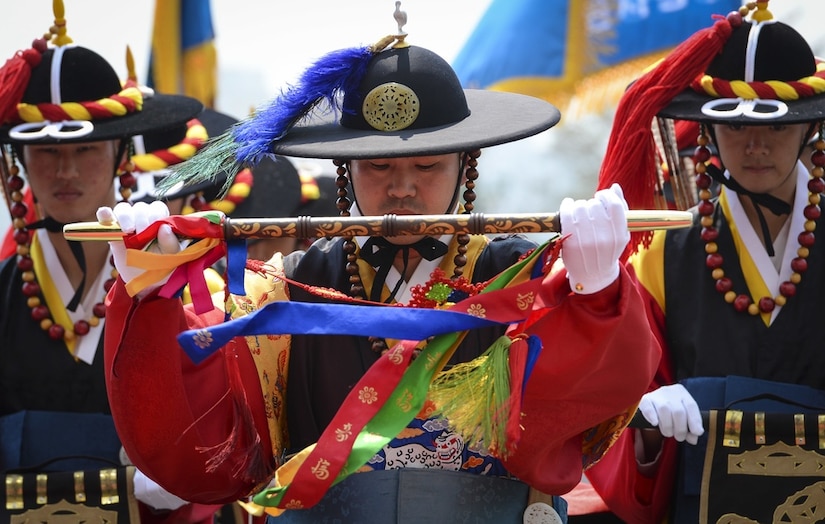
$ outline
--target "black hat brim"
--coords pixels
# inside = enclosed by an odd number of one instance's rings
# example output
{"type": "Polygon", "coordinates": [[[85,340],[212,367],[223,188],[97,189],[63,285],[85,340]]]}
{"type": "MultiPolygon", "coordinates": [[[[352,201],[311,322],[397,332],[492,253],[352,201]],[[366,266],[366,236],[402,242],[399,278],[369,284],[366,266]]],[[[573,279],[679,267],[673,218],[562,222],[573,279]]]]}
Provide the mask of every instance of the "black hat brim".
{"type": "MultiPolygon", "coordinates": [[[[689,88],[678,95],[663,109],[659,112],[658,116],[673,119],[720,123],[750,125],[766,125],[806,123],[825,120],[825,95],[813,96],[791,101],[784,101],[788,108],[788,112],[781,116],[772,118],[759,118],[743,114],[724,118],[708,115],[702,112],[702,107],[708,102],[719,99],[697,93],[697,92],[689,88]]],[[[775,103],[772,99],[769,103],[775,103]]]]}
{"type": "Polygon", "coordinates": [[[74,143],[89,142],[125,138],[155,131],[164,131],[189,120],[197,115],[203,108],[203,104],[196,99],[184,96],[156,94],[145,99],[141,110],[129,115],[93,121],[93,130],[88,134],[74,138],[56,138],[47,136],[37,140],[22,140],[11,138],[8,133],[16,126],[10,125],[0,127],[0,143],[17,144],[74,143]]]}
{"type": "Polygon", "coordinates": [[[388,158],[433,155],[473,150],[519,140],[545,131],[559,122],[561,116],[558,109],[544,100],[524,95],[493,91],[467,89],[465,93],[471,115],[458,122],[446,125],[412,130],[408,129],[392,132],[347,128],[337,122],[337,115],[331,112],[321,116],[316,116],[308,123],[295,125],[283,138],[272,143],[273,153],[294,157],[328,159],[349,159],[388,158]]]}

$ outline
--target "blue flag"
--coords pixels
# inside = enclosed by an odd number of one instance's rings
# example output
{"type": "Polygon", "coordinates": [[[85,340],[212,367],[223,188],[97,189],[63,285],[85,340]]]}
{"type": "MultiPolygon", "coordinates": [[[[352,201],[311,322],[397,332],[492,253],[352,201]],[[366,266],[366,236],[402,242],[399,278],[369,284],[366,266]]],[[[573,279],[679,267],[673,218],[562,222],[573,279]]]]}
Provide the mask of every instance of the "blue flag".
{"type": "Polygon", "coordinates": [[[725,15],[741,6],[740,0],[623,0],[616,2],[592,0],[494,0],[452,63],[464,87],[516,92],[543,98],[559,106],[564,105],[574,93],[588,93],[602,98],[611,87],[616,91],[615,102],[628,84],[643,70],[696,31],[713,24],[713,15],[725,15]]]}
{"type": "Polygon", "coordinates": [[[183,94],[198,99],[207,107],[214,107],[217,84],[217,63],[210,0],[156,0],[149,73],[147,84],[163,94],[183,94]]]}

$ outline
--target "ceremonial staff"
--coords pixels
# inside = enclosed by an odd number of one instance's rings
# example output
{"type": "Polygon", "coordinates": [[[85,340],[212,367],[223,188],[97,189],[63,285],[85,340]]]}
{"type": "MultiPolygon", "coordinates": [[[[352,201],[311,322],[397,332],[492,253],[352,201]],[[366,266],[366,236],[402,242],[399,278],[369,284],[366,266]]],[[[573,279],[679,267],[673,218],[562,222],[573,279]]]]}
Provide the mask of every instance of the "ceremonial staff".
{"type": "MultiPolygon", "coordinates": [[[[561,233],[559,213],[537,214],[486,214],[482,213],[431,215],[396,215],[345,217],[316,217],[304,216],[280,218],[231,218],[216,212],[204,213],[218,213],[222,225],[223,235],[226,240],[278,238],[282,237],[303,238],[313,238],[347,236],[412,236],[417,235],[436,236],[447,234],[561,233]]],[[[643,231],[657,229],[671,229],[687,227],[692,223],[692,213],[685,211],[657,210],[630,210],[627,214],[628,228],[632,231],[643,231]]],[[[124,235],[117,223],[80,222],[64,225],[64,237],[68,240],[84,241],[88,240],[109,241],[121,239],[124,235]]],[[[204,212],[189,215],[189,217],[203,216],[204,212]]]]}

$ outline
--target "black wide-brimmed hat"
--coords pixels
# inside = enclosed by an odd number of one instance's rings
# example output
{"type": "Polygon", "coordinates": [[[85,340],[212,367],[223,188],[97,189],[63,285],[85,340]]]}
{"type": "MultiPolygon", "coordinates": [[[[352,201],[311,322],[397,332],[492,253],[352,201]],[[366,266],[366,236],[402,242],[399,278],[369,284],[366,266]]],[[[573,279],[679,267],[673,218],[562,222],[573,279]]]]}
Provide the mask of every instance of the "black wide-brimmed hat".
{"type": "Polygon", "coordinates": [[[271,151],[297,157],[344,159],[397,157],[430,155],[473,150],[522,139],[550,128],[560,120],[560,112],[544,100],[518,94],[481,90],[464,90],[449,64],[432,51],[415,46],[384,50],[373,57],[357,90],[344,93],[341,113],[329,112],[297,125],[281,138],[271,142],[271,151]]]}
{"type": "Polygon", "coordinates": [[[709,65],[703,74],[659,112],[660,116],[678,119],[743,124],[789,124],[819,121],[825,119],[825,65],[815,57],[808,43],[794,28],[772,18],[757,22],[744,21],[733,29],[721,51],[709,65]]]}
{"type": "Polygon", "coordinates": [[[399,34],[387,37],[372,46],[339,50],[325,55],[302,74],[298,82],[253,115],[237,124],[216,143],[176,170],[179,179],[195,180],[222,169],[238,171],[243,165],[255,164],[268,155],[279,154],[294,157],[347,160],[352,159],[420,156],[469,151],[513,141],[534,135],[555,125],[561,119],[558,109],[546,101],[523,95],[492,91],[463,89],[453,69],[440,56],[424,48],[409,45],[399,26],[399,34]]]}
{"type": "Polygon", "coordinates": [[[32,48],[17,53],[0,69],[0,76],[4,82],[0,89],[0,143],[24,144],[85,142],[124,138],[154,130],[168,129],[193,117],[202,109],[202,104],[193,98],[177,95],[163,95],[133,86],[123,85],[114,69],[103,57],[91,50],[74,44],[66,34],[66,24],[62,17],[62,3],[55,2],[56,19],[52,31],[54,47],[49,47],[45,39],[36,39],[32,48]]]}
{"type": "MultiPolygon", "coordinates": [[[[825,68],[814,56],[808,44],[796,30],[774,19],[766,1],[751,3],[716,20],[712,26],[697,31],[629,86],[618,105],[599,176],[598,189],[605,189],[618,182],[631,209],[649,209],[655,207],[654,196],[658,175],[657,148],[651,125],[656,117],[695,121],[753,125],[769,125],[814,122],[825,119],[825,68]]],[[[650,232],[638,234],[646,241],[650,232]]]]}

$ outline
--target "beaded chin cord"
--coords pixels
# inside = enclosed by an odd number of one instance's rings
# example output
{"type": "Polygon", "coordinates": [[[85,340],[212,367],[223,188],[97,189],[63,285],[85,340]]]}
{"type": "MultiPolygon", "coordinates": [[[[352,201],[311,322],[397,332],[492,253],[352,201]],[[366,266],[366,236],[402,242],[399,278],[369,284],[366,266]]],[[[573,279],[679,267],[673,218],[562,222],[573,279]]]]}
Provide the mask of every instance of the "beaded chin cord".
{"type": "Polygon", "coordinates": [[[706,165],[712,155],[708,147],[709,139],[703,126],[697,141],[698,145],[695,156],[696,185],[699,190],[700,201],[698,208],[702,227],[701,238],[705,242],[706,264],[710,270],[715,283],[716,290],[723,295],[725,301],[733,306],[737,312],[746,312],[753,316],[772,312],[776,306],[783,306],[789,298],[795,295],[796,289],[808,267],[807,258],[815,241],[816,221],[821,213],[819,206],[821,193],[825,190],[825,182],[822,177],[825,173],[825,141],[821,124],[818,139],[815,143],[811,159],[814,166],[811,171],[812,177],[808,183],[808,203],[803,212],[806,219],[804,230],[798,237],[799,246],[796,257],[791,261],[792,274],[789,280],[782,283],[779,288],[779,293],[776,297],[764,296],[754,303],[748,294],[735,292],[730,278],[726,276],[723,267],[724,259],[718,252],[718,230],[713,226],[715,205],[711,200],[712,195],[710,190],[712,179],[706,172],[706,165]]]}
{"type": "MultiPolygon", "coordinates": [[[[349,276],[350,288],[349,294],[353,297],[367,299],[357,263],[357,246],[350,236],[343,242],[343,249],[346,254],[346,271],[349,276]]],[[[475,150],[467,153],[465,157],[466,165],[465,173],[466,177],[465,190],[463,194],[465,213],[472,213],[476,196],[474,191],[475,181],[478,177],[478,159],[481,154],[481,150],[475,150]]],[[[332,161],[336,167],[337,178],[336,183],[338,190],[336,204],[341,216],[350,216],[349,212],[352,202],[348,197],[347,187],[349,183],[347,172],[346,161],[337,159],[332,161]]],[[[466,253],[470,237],[468,233],[457,234],[458,252],[453,261],[455,266],[452,279],[456,279],[462,276],[467,262],[466,253]]],[[[383,338],[369,337],[373,351],[380,354],[388,349],[386,342],[383,338]]]]}
{"type": "MultiPolygon", "coordinates": [[[[19,167],[13,162],[8,168],[9,175],[6,184],[10,197],[10,211],[14,230],[13,237],[17,245],[17,268],[21,271],[22,289],[33,320],[39,323],[41,329],[47,332],[50,339],[69,341],[74,340],[85,335],[105,317],[106,309],[102,299],[93,306],[93,316],[88,320],[79,320],[71,326],[64,326],[54,321],[49,308],[41,298],[42,292],[35,273],[33,261],[30,254],[30,248],[32,240],[32,234],[27,230],[26,217],[28,213],[28,207],[24,201],[23,189],[25,184],[23,179],[19,174],[19,167]]],[[[110,278],[106,280],[103,286],[103,297],[114,284],[117,274],[113,269],[110,278]]]]}

